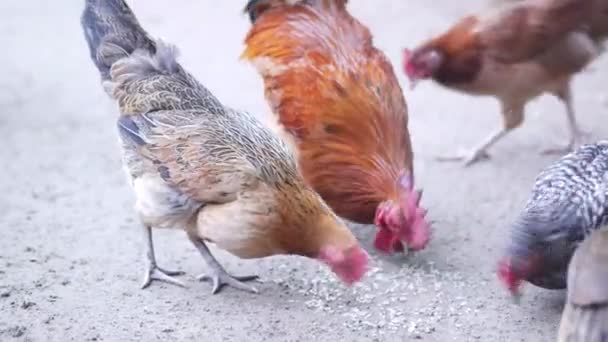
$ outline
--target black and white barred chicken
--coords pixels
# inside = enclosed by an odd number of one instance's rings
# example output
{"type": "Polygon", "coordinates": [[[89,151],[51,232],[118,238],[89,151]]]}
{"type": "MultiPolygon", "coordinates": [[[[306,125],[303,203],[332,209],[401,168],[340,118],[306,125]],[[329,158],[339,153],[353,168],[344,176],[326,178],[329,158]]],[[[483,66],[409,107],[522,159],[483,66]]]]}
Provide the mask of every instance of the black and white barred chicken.
{"type": "Polygon", "coordinates": [[[562,289],[566,287],[568,265],[576,248],[587,236],[607,223],[608,219],[608,141],[603,141],[585,145],[555,162],[539,174],[535,182],[531,196],[523,211],[512,226],[512,236],[505,255],[499,265],[499,277],[513,295],[518,294],[521,283],[527,281],[537,286],[548,289],[562,289]]]}

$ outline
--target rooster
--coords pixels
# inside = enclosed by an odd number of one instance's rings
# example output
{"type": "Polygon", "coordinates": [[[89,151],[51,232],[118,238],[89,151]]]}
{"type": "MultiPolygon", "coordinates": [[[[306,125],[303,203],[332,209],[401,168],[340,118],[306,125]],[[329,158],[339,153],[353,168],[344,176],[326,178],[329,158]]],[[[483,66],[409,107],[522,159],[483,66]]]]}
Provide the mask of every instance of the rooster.
{"type": "Polygon", "coordinates": [[[414,189],[413,155],[408,127],[408,113],[405,100],[391,65],[384,54],[374,47],[369,30],[348,13],[345,0],[306,1],[250,0],[245,8],[253,24],[245,39],[246,49],[241,56],[254,65],[263,78],[266,98],[277,120],[279,131],[297,153],[299,165],[306,180],[340,216],[361,224],[376,224],[379,228],[373,244],[378,250],[389,253],[405,250],[404,245],[413,250],[424,249],[429,239],[430,225],[425,221],[426,210],[419,206],[421,192],[414,189]]]}
{"type": "Polygon", "coordinates": [[[558,342],[605,342],[608,338],[608,230],[601,230],[594,233],[582,243],[575,253],[568,269],[568,294],[560,325],[558,342]]]}
{"type": "Polygon", "coordinates": [[[147,248],[147,265],[142,287],[146,287],[155,279],[180,285],[184,283],[172,277],[178,273],[164,270],[157,266],[152,240],[151,227],[165,228],[184,227],[189,239],[199,251],[209,268],[209,273],[198,278],[212,281],[212,293],[217,293],[223,285],[251,292],[258,291],[244,282],[257,278],[253,276],[232,276],[214,259],[207,246],[207,242],[213,242],[218,246],[242,258],[257,258],[280,254],[294,254],[317,259],[327,264],[347,285],[357,281],[365,274],[368,257],[348,228],[306,183],[297,169],[296,161],[287,146],[251,115],[225,107],[202,85],[186,72],[176,60],[176,48],[159,40],[153,40],[142,28],[124,0],[86,0],[82,24],[92,58],[109,93],[118,103],[121,115],[118,124],[123,150],[124,162],[136,195],[136,209],[141,220],[147,248]]]}
{"type": "Polygon", "coordinates": [[[502,126],[493,132],[470,151],[453,156],[438,158],[444,161],[464,161],[465,165],[470,165],[488,157],[487,150],[508,133],[523,123],[525,105],[531,100],[545,93],[553,94],[564,103],[567,115],[570,138],[568,144],[564,147],[547,149],[545,153],[562,153],[573,150],[581,144],[585,134],[578,125],[572,101],[571,82],[573,76],[589,64],[598,54],[600,50],[595,40],[588,33],[576,31],[569,32],[534,57],[514,64],[505,63],[495,57],[496,51],[488,47],[487,41],[491,41],[493,33],[497,33],[497,23],[504,23],[503,31],[515,30],[519,33],[516,19],[512,22],[504,22],[505,16],[509,17],[526,8],[528,1],[517,1],[504,4],[496,9],[480,15],[466,16],[444,33],[424,43],[414,50],[404,49],[403,68],[414,86],[418,80],[431,79],[446,87],[472,95],[493,96],[500,102],[503,120],[502,126]]]}
{"type": "Polygon", "coordinates": [[[524,280],[542,288],[553,289],[562,289],[566,287],[566,279],[568,264],[579,243],[594,231],[608,223],[608,140],[584,146],[558,160],[540,173],[536,180],[530,197],[523,211],[512,226],[512,237],[505,254],[499,264],[499,277],[513,295],[517,295],[521,284],[524,280]]]}

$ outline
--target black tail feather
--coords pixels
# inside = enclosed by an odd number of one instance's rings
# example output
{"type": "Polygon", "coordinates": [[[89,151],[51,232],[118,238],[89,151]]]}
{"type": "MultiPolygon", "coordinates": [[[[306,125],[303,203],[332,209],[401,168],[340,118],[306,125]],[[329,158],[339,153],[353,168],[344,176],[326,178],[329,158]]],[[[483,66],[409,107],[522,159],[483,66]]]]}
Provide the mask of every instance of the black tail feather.
{"type": "MultiPolygon", "coordinates": [[[[251,23],[253,24],[260,16],[264,12],[270,9],[282,6],[287,5],[287,0],[249,0],[246,5],[243,11],[248,15],[251,23]]],[[[302,3],[307,1],[301,0],[302,3]]]]}
{"type": "Polygon", "coordinates": [[[102,79],[106,80],[110,78],[109,72],[113,63],[120,59],[128,56],[137,49],[144,49],[154,53],[156,49],[154,42],[140,25],[134,14],[124,0],[85,0],[85,8],[81,17],[81,23],[89,49],[90,55],[101,75],[102,79]]]}
{"type": "Polygon", "coordinates": [[[321,6],[325,8],[332,6],[337,6],[337,8],[344,8],[349,0],[301,0],[297,1],[291,0],[249,0],[246,5],[243,11],[244,13],[248,14],[251,23],[253,24],[264,12],[273,8],[294,5],[308,5],[316,7],[321,6]]]}
{"type": "Polygon", "coordinates": [[[255,8],[257,7],[260,0],[249,0],[246,5],[242,12],[246,13],[249,17],[250,21],[253,25],[258,16],[258,10],[255,8]]]}

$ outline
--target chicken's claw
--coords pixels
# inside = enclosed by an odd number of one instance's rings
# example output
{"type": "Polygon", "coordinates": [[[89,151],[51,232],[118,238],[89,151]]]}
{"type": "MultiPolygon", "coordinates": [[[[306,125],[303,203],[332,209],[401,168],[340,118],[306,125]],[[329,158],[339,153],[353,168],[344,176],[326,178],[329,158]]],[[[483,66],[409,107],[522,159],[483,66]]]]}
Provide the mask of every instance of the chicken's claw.
{"type": "Polygon", "coordinates": [[[144,233],[146,250],[145,266],[145,272],[143,281],[141,286],[142,290],[146,288],[155,280],[161,281],[182,287],[186,287],[182,282],[172,277],[182,275],[186,273],[179,271],[167,271],[157,266],[152,237],[152,228],[146,225],[142,225],[142,232],[144,233]]]}
{"type": "Polygon", "coordinates": [[[510,297],[511,298],[511,302],[516,305],[519,305],[521,302],[522,295],[520,291],[515,291],[517,292],[512,293],[510,297]]]}
{"type": "Polygon", "coordinates": [[[541,152],[542,155],[564,155],[573,151],[573,146],[567,145],[565,146],[561,146],[553,147],[546,149],[541,152]]]}
{"type": "Polygon", "coordinates": [[[475,150],[459,154],[455,156],[442,156],[436,157],[436,161],[437,160],[441,162],[463,162],[464,166],[468,167],[480,161],[486,160],[490,159],[490,155],[488,154],[486,150],[480,149],[482,150],[475,150]]]}
{"type": "Polygon", "coordinates": [[[223,287],[227,285],[240,290],[257,294],[258,290],[254,287],[246,284],[244,282],[258,279],[258,276],[233,276],[222,270],[218,271],[214,270],[209,274],[202,274],[196,278],[200,281],[211,281],[212,285],[212,294],[217,294],[223,287]]]}
{"type": "Polygon", "coordinates": [[[542,153],[544,155],[561,155],[569,153],[573,151],[582,145],[588,140],[592,137],[591,131],[587,131],[577,128],[576,132],[570,140],[567,145],[555,147],[543,150],[542,153]]]}
{"type": "Polygon", "coordinates": [[[143,289],[147,288],[154,280],[161,281],[182,287],[186,287],[184,283],[179,280],[174,278],[173,276],[178,276],[186,274],[181,271],[168,271],[161,268],[152,263],[150,263],[146,269],[141,287],[143,289]]]}

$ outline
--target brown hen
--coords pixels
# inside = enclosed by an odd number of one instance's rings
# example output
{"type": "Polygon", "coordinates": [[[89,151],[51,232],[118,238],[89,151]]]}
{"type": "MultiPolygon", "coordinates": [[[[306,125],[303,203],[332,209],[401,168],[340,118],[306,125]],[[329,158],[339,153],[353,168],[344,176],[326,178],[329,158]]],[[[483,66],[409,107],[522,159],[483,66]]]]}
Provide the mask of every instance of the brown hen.
{"type": "MultiPolygon", "coordinates": [[[[569,143],[564,147],[548,149],[545,153],[562,153],[573,150],[582,143],[583,133],[577,123],[573,106],[570,83],[573,77],[591,62],[600,52],[596,39],[587,32],[578,31],[552,32],[551,35],[564,34],[553,39],[551,44],[543,44],[536,55],[528,44],[539,39],[529,38],[528,42],[523,38],[513,39],[506,33],[518,30],[521,20],[525,19],[531,3],[540,3],[540,1],[512,1],[482,14],[468,16],[462,19],[444,33],[425,42],[411,52],[408,48],[404,52],[404,70],[414,85],[420,79],[432,79],[444,86],[467,94],[479,96],[493,96],[500,102],[503,124],[468,152],[454,156],[439,158],[443,160],[464,160],[467,165],[488,157],[487,150],[511,131],[523,124],[525,105],[531,100],[545,93],[554,94],[565,104],[570,135],[569,143]],[[513,48],[514,54],[509,57],[504,46],[500,50],[499,45],[516,40],[527,46],[513,48]],[[516,54],[534,56],[515,63],[508,63],[503,60],[514,59],[516,54]]],[[[538,34],[533,32],[520,32],[532,35],[538,34]]],[[[555,12],[553,18],[557,18],[555,12]]]]}

